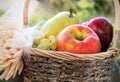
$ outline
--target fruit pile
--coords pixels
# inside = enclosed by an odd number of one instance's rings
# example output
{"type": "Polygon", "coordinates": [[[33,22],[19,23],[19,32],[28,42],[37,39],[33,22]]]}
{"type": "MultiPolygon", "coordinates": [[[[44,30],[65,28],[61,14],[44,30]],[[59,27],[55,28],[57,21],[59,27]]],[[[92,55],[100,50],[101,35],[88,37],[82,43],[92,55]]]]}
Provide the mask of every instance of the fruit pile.
{"type": "Polygon", "coordinates": [[[42,34],[39,36],[39,35],[35,38],[34,38],[32,47],[37,48],[41,50],[52,50],[61,51],[65,51],[73,53],[82,54],[87,54],[98,53],[102,51],[106,51],[109,47],[113,37],[113,27],[109,20],[105,17],[98,17],[94,18],[87,22],[85,22],[81,24],[79,23],[79,19],[77,15],[70,10],[70,12],[61,12],[56,15],[43,23],[40,27],[37,27],[38,31],[42,34]]]}

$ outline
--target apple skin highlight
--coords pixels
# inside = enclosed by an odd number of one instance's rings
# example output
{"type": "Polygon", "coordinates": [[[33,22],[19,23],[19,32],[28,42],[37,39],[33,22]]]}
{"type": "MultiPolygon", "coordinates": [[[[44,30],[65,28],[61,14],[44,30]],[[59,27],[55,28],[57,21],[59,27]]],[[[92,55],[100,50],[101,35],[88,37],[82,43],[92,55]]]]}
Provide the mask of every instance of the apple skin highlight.
{"type": "Polygon", "coordinates": [[[101,49],[101,44],[99,38],[95,32],[90,28],[88,26],[77,24],[73,24],[75,25],[71,25],[67,27],[58,34],[57,39],[57,47],[58,45],[57,50],[60,51],[65,51],[73,53],[82,54],[86,54],[99,53],[101,49]]]}

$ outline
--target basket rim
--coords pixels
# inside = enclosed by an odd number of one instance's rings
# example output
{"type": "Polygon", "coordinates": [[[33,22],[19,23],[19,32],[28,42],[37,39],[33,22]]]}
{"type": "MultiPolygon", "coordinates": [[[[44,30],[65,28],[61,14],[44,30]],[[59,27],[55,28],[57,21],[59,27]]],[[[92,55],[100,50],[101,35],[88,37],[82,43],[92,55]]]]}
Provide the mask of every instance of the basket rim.
{"type": "Polygon", "coordinates": [[[63,51],[56,51],[44,50],[40,50],[36,48],[31,48],[33,47],[30,48],[26,49],[28,48],[24,49],[24,53],[28,55],[37,55],[47,57],[53,57],[58,59],[67,60],[67,61],[70,60],[91,60],[100,59],[104,59],[113,55],[113,56],[117,56],[117,55],[119,52],[118,48],[112,48],[114,47],[109,48],[106,52],[95,53],[91,54],[79,54],[63,51]]]}

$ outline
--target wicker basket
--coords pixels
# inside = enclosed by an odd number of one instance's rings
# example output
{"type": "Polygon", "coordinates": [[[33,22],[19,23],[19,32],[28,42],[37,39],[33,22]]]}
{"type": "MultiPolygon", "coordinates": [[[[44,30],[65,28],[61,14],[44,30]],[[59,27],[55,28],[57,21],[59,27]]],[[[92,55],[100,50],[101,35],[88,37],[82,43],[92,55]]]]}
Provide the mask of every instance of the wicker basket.
{"type": "Polygon", "coordinates": [[[23,72],[24,78],[24,82],[111,82],[111,78],[112,72],[114,69],[114,61],[118,54],[118,49],[117,51],[116,45],[118,34],[119,30],[118,32],[119,23],[120,13],[119,8],[120,8],[118,0],[114,0],[116,13],[116,21],[114,33],[114,37],[112,42],[112,46],[105,52],[98,53],[86,55],[87,54],[75,54],[67,52],[53,51],[40,50],[33,48],[25,48],[25,51],[23,56],[24,64],[25,65],[24,68],[23,72]]]}

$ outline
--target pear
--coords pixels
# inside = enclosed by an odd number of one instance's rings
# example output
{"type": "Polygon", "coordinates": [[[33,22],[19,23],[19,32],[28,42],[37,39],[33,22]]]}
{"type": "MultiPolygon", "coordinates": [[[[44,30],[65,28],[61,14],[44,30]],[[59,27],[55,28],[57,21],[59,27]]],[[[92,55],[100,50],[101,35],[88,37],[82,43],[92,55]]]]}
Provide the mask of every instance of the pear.
{"type": "Polygon", "coordinates": [[[46,21],[47,20],[41,20],[37,25],[35,28],[35,30],[41,31],[40,30],[42,26],[46,21]]]}
{"type": "Polygon", "coordinates": [[[41,26],[45,23],[45,20],[41,20],[38,24],[30,28],[32,31],[32,38],[33,40],[39,37],[40,37],[41,33],[40,30],[41,26]]]}
{"type": "Polygon", "coordinates": [[[79,23],[79,20],[77,15],[71,12],[73,11],[70,9],[70,12],[64,11],[60,12],[53,17],[48,20],[44,23],[40,29],[40,31],[42,35],[40,37],[35,39],[33,43],[33,45],[36,44],[34,45],[39,45],[41,39],[46,38],[47,38],[51,35],[55,36],[56,37],[59,33],[61,31],[66,27],[70,25],[79,23]]]}

